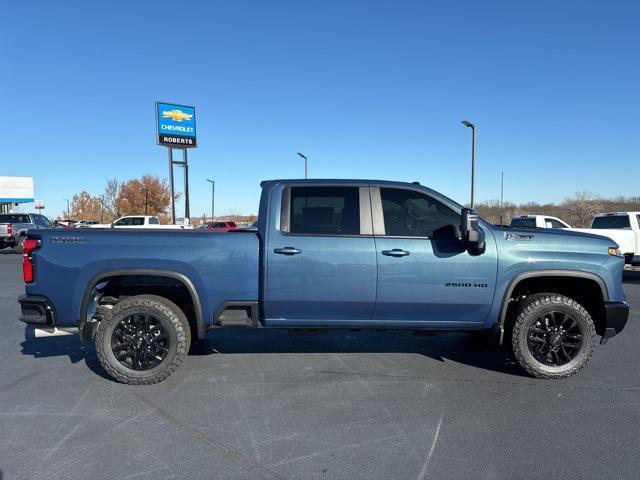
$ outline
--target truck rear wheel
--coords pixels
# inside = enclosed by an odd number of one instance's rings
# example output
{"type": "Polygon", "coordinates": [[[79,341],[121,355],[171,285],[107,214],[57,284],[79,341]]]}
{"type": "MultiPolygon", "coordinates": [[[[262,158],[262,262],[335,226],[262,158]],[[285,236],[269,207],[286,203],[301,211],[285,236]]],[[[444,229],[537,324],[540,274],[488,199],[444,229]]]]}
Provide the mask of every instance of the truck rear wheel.
{"type": "Polygon", "coordinates": [[[18,254],[22,254],[23,250],[23,244],[25,237],[25,235],[20,235],[18,239],[17,244],[13,247],[14,253],[18,254]]]}
{"type": "Polygon", "coordinates": [[[578,372],[588,363],[595,345],[596,335],[594,323],[588,312],[577,301],[562,295],[551,293],[541,293],[532,295],[524,299],[513,328],[512,337],[512,344],[515,355],[519,363],[528,373],[537,378],[566,378],[578,372]]]}
{"type": "Polygon", "coordinates": [[[138,295],[119,302],[114,306],[109,314],[98,325],[96,335],[96,349],[99,361],[108,374],[116,380],[128,384],[150,384],[157,383],[167,378],[182,362],[188,353],[191,335],[188,320],[182,311],[172,302],[162,297],[151,295],[138,295]]]}

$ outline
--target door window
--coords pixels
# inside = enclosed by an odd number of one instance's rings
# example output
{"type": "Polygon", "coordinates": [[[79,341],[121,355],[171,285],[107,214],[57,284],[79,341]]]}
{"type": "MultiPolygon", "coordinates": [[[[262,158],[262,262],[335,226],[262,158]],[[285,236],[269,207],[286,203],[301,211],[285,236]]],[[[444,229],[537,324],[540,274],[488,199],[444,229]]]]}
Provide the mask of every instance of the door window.
{"type": "Polygon", "coordinates": [[[566,228],[568,228],[564,224],[554,219],[548,218],[546,218],[545,221],[547,228],[559,229],[566,228]]]}
{"type": "Polygon", "coordinates": [[[380,191],[386,236],[430,237],[437,236],[444,227],[453,228],[458,236],[461,222],[460,215],[448,207],[436,200],[416,191],[388,188],[381,188],[380,191]]]}
{"type": "Polygon", "coordinates": [[[360,235],[359,189],[355,187],[292,187],[290,203],[290,224],[289,233],[299,234],[334,235],[360,235]]]}
{"type": "Polygon", "coordinates": [[[131,217],[127,217],[119,220],[113,225],[118,226],[129,226],[133,224],[132,222],[133,218],[131,217]]]}
{"type": "Polygon", "coordinates": [[[47,225],[44,220],[44,217],[43,217],[39,215],[32,215],[33,221],[34,224],[38,226],[46,227],[47,225]]]}

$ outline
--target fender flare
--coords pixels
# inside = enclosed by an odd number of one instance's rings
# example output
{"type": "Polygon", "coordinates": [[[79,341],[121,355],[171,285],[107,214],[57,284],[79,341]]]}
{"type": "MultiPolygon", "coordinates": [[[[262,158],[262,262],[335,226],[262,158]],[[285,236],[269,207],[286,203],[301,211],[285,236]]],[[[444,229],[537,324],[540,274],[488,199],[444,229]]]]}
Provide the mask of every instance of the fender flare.
{"type": "Polygon", "coordinates": [[[114,269],[101,272],[90,279],[84,291],[80,311],[80,317],[77,322],[80,334],[81,341],[88,340],[84,334],[84,328],[87,323],[87,312],[90,300],[91,294],[96,285],[106,278],[115,276],[136,275],[160,276],[175,279],[181,282],[187,289],[194,303],[194,307],[196,320],[197,338],[202,339],[206,334],[206,328],[204,322],[202,305],[196,289],[191,280],[184,274],[172,271],[159,269],[114,269]]]}
{"type": "Polygon", "coordinates": [[[604,303],[609,299],[608,290],[604,281],[601,277],[593,273],[574,270],[539,270],[519,273],[511,280],[504,294],[500,309],[499,321],[496,323],[501,333],[504,329],[509,300],[516,286],[523,280],[539,277],[558,277],[579,278],[591,280],[596,282],[600,288],[604,303]]]}

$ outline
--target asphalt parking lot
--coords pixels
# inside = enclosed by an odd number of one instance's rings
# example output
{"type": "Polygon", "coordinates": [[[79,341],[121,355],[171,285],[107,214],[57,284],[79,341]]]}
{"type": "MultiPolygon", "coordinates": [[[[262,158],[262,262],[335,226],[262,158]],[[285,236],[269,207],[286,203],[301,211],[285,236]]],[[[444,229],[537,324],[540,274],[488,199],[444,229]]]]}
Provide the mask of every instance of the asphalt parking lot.
{"type": "Polygon", "coordinates": [[[462,333],[417,338],[409,333],[335,332],[320,336],[292,337],[286,331],[222,330],[212,331],[170,378],[159,385],[137,387],[112,382],[101,369],[92,346],[83,346],[74,336],[45,339],[25,338],[25,327],[18,320],[17,296],[23,291],[19,256],[0,251],[0,467],[3,479],[186,479],[392,479],[637,478],[640,459],[640,272],[625,272],[625,289],[633,312],[624,334],[597,348],[589,366],[577,376],[560,382],[530,379],[505,354],[481,349],[462,333]]]}

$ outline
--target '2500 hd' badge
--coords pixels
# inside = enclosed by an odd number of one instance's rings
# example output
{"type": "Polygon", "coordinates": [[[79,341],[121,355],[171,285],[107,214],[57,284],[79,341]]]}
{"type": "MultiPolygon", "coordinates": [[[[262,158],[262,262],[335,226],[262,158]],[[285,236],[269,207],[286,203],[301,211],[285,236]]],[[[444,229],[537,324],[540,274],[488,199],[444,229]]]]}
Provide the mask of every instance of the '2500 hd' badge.
{"type": "Polygon", "coordinates": [[[451,282],[447,282],[446,284],[445,282],[445,287],[453,287],[472,288],[488,288],[488,284],[484,283],[465,283],[451,282]]]}

